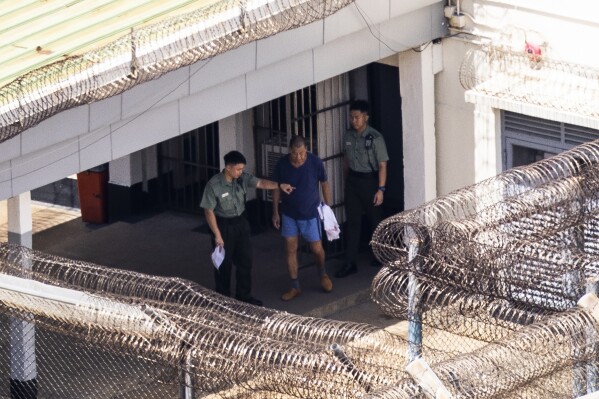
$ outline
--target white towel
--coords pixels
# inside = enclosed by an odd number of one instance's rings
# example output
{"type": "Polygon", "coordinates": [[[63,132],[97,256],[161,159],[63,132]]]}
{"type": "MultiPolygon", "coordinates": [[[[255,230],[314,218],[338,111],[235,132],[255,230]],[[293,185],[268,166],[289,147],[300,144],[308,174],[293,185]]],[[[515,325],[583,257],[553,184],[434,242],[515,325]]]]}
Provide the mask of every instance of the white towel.
{"type": "Polygon", "coordinates": [[[322,203],[318,206],[318,211],[321,219],[323,222],[328,241],[332,241],[339,238],[340,233],[340,229],[336,219],[335,215],[330,206],[322,203]]]}

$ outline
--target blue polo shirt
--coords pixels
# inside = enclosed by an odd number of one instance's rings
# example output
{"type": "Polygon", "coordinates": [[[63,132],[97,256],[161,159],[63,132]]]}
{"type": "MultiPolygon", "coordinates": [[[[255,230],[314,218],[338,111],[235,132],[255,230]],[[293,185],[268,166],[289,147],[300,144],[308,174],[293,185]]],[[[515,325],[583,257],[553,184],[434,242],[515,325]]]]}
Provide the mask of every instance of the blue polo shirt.
{"type": "Polygon", "coordinates": [[[297,220],[307,220],[312,219],[318,216],[317,208],[320,203],[320,183],[327,181],[327,177],[322,160],[312,153],[307,153],[306,161],[301,166],[297,168],[292,165],[290,161],[289,155],[282,157],[278,162],[274,169],[272,179],[280,184],[287,183],[295,187],[291,194],[281,193],[281,212],[287,216],[297,220]]]}

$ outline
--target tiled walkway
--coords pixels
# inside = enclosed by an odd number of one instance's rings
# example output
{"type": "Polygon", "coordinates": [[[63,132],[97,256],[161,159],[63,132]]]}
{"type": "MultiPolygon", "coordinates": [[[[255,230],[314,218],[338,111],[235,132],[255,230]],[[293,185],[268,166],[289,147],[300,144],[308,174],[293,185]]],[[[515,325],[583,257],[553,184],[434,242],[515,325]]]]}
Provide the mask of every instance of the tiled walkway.
{"type": "MultiPolygon", "coordinates": [[[[80,217],[81,213],[79,209],[69,208],[41,203],[32,201],[32,214],[33,234],[46,230],[53,227],[80,217]]],[[[7,201],[0,201],[0,241],[4,242],[7,241],[8,232],[7,217],[7,201]]]]}

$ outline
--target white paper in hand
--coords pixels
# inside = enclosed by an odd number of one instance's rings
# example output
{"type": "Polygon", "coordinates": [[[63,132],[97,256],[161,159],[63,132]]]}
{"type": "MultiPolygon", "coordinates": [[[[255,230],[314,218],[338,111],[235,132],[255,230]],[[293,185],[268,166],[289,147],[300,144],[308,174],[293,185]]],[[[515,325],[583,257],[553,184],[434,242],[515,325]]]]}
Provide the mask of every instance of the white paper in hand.
{"type": "Polygon", "coordinates": [[[223,261],[225,256],[225,252],[224,247],[218,246],[217,245],[211,255],[212,262],[215,268],[218,270],[223,261]]]}

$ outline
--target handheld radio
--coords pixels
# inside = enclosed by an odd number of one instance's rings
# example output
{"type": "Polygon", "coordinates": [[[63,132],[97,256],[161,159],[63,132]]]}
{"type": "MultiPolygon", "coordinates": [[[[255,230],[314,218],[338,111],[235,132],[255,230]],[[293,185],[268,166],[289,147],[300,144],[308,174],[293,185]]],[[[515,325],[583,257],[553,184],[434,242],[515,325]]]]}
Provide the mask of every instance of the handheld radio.
{"type": "Polygon", "coordinates": [[[365,138],[365,148],[367,149],[371,149],[373,145],[373,136],[372,134],[368,134],[365,138]]]}

